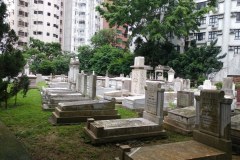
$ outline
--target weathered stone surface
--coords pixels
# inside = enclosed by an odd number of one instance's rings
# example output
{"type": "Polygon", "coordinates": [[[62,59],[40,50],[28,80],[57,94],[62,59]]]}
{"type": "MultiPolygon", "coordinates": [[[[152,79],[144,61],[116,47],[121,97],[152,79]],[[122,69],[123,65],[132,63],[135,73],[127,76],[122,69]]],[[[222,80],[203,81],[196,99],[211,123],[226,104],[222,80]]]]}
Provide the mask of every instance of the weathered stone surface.
{"type": "Polygon", "coordinates": [[[186,91],[178,91],[177,94],[177,107],[181,108],[186,107],[193,106],[194,104],[194,92],[186,91]]]}
{"type": "Polygon", "coordinates": [[[110,120],[105,120],[92,122],[87,125],[87,126],[89,126],[84,128],[85,133],[91,138],[92,143],[104,143],[108,142],[121,141],[136,138],[145,137],[149,137],[159,135],[166,136],[166,134],[162,127],[155,123],[143,118],[132,118],[130,119],[110,120]]]}
{"type": "Polygon", "coordinates": [[[208,146],[195,141],[189,141],[185,142],[172,143],[168,144],[158,145],[128,149],[129,152],[125,152],[122,157],[124,157],[120,160],[160,160],[158,159],[165,160],[216,160],[225,160],[226,156],[227,155],[223,152],[208,146]]]}
{"type": "Polygon", "coordinates": [[[122,104],[123,106],[128,108],[131,109],[144,109],[145,103],[145,97],[144,95],[142,96],[133,96],[125,97],[122,102],[122,104]]]}
{"type": "Polygon", "coordinates": [[[233,147],[233,150],[239,153],[240,153],[240,115],[236,115],[232,117],[231,118],[231,138],[233,145],[232,143],[233,147]]]}
{"type": "Polygon", "coordinates": [[[83,101],[69,102],[59,103],[58,107],[55,108],[55,110],[50,118],[50,122],[53,124],[65,124],[78,123],[83,122],[87,120],[87,118],[94,118],[98,120],[107,119],[116,119],[120,118],[120,114],[119,116],[115,107],[115,101],[99,100],[87,100],[83,101]]]}
{"type": "Polygon", "coordinates": [[[101,143],[119,141],[136,138],[145,137],[155,136],[160,135],[165,137],[166,135],[161,124],[162,124],[163,112],[163,103],[164,91],[161,87],[160,82],[148,82],[146,87],[145,110],[142,118],[133,118],[129,119],[113,120],[98,121],[92,122],[94,120],[88,121],[87,127],[84,128],[85,133],[91,138],[92,143],[101,143]]]}
{"type": "Polygon", "coordinates": [[[164,117],[164,127],[169,130],[170,130],[183,134],[191,134],[193,130],[195,127],[195,125],[196,111],[194,106],[190,106],[192,107],[187,107],[179,109],[172,110],[168,112],[168,116],[164,117]]]}

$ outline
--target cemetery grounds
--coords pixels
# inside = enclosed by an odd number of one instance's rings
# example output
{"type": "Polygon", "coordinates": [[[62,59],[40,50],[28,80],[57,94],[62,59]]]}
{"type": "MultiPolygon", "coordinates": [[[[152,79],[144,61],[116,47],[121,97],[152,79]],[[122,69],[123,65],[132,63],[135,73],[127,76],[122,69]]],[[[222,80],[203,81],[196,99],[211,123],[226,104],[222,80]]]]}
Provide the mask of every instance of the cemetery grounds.
{"type": "MultiPolygon", "coordinates": [[[[28,91],[27,97],[23,98],[22,97],[21,93],[18,95],[17,106],[14,106],[14,100],[12,99],[9,100],[9,107],[7,110],[0,106],[0,119],[17,138],[26,148],[30,155],[33,160],[66,160],[64,159],[73,160],[110,160],[119,155],[119,144],[127,144],[132,147],[136,147],[159,144],[190,140],[193,138],[184,136],[171,132],[167,132],[168,138],[162,139],[157,137],[153,138],[147,138],[116,143],[109,143],[101,145],[95,146],[91,145],[90,141],[86,135],[83,132],[84,123],[77,125],[53,126],[48,122],[51,112],[43,111],[42,112],[41,103],[40,89],[32,89],[28,91]]],[[[131,118],[138,117],[138,113],[121,107],[122,106],[118,105],[117,106],[118,111],[122,118],[131,118]]]]}

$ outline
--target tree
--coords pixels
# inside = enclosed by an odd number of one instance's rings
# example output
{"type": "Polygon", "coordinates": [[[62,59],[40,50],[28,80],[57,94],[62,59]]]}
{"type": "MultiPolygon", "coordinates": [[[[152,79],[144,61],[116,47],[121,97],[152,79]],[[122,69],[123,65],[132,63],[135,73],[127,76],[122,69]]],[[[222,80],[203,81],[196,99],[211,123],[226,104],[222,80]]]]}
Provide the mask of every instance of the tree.
{"type": "Polygon", "coordinates": [[[194,83],[199,85],[200,84],[207,78],[207,74],[209,74],[211,70],[212,71],[218,71],[222,68],[223,64],[224,63],[218,60],[220,60],[226,56],[226,54],[219,56],[217,55],[219,54],[221,50],[219,47],[215,47],[215,45],[217,41],[210,43],[210,46],[205,45],[197,48],[196,44],[189,48],[190,49],[183,54],[179,54],[177,58],[169,62],[169,66],[174,67],[172,68],[176,71],[176,75],[180,77],[185,78],[191,79],[194,83]]]}
{"type": "Polygon", "coordinates": [[[58,43],[53,42],[51,43],[45,43],[37,39],[30,38],[30,43],[29,47],[25,48],[24,53],[25,59],[26,59],[31,62],[30,63],[30,68],[33,73],[40,73],[46,75],[48,75],[52,73],[55,74],[65,74],[67,73],[69,68],[68,64],[71,56],[71,54],[66,53],[61,50],[61,45],[58,43]]]}
{"type": "Polygon", "coordinates": [[[140,0],[136,1],[130,0],[113,0],[109,2],[102,3],[102,6],[98,6],[97,9],[102,16],[109,22],[110,26],[115,26],[113,25],[122,26],[127,23],[131,28],[133,37],[140,35],[144,37],[146,41],[150,40],[163,42],[168,41],[167,34],[171,33],[179,37],[187,37],[190,31],[198,31],[198,26],[199,24],[197,19],[201,17],[210,10],[212,6],[216,3],[216,0],[210,0],[207,7],[199,9],[197,7],[193,0],[140,0]]]}
{"type": "Polygon", "coordinates": [[[94,35],[91,39],[91,43],[93,44],[94,48],[96,48],[101,47],[101,46],[110,44],[114,46],[117,42],[116,40],[117,34],[117,33],[115,29],[103,29],[101,30],[94,35]]]}
{"type": "Polygon", "coordinates": [[[19,74],[18,73],[22,70],[22,69],[25,64],[24,58],[21,51],[16,48],[17,46],[18,38],[13,30],[11,30],[9,26],[5,21],[6,16],[6,11],[7,9],[5,3],[1,2],[0,5],[0,56],[0,102],[5,100],[5,108],[7,108],[7,100],[10,96],[10,94],[8,90],[11,78],[12,79],[19,74]]]}
{"type": "Polygon", "coordinates": [[[94,50],[91,46],[90,46],[84,45],[86,46],[80,46],[78,49],[78,56],[80,64],[79,67],[80,70],[83,70],[87,72],[91,72],[92,65],[91,60],[93,56],[94,50]]]}
{"type": "Polygon", "coordinates": [[[136,47],[135,52],[135,56],[141,56],[145,57],[145,63],[153,67],[155,67],[160,64],[163,65],[167,65],[169,61],[170,61],[176,58],[179,53],[174,49],[174,45],[173,44],[168,42],[164,43],[157,42],[150,40],[146,42],[145,42],[140,38],[138,38],[135,43],[136,47]]]}
{"type": "Polygon", "coordinates": [[[97,74],[104,75],[105,75],[108,70],[110,72],[108,73],[115,75],[125,72],[125,74],[129,74],[129,70],[126,70],[126,66],[126,65],[128,65],[127,67],[130,67],[130,63],[129,61],[133,60],[129,52],[125,52],[124,50],[116,48],[110,45],[105,45],[101,47],[96,49],[94,54],[90,61],[91,61],[92,66],[92,70],[94,70],[97,74]],[[119,66],[117,67],[119,68],[113,68],[117,66],[118,65],[121,65],[124,64],[125,66],[119,66]]]}

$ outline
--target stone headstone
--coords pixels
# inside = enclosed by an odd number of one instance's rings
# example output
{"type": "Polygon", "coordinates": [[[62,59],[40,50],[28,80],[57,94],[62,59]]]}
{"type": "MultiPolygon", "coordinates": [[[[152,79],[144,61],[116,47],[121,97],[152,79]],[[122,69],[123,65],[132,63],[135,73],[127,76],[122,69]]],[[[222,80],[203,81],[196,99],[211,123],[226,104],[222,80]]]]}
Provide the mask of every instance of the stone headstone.
{"type": "Polygon", "coordinates": [[[163,118],[163,114],[164,96],[164,89],[161,89],[161,84],[158,82],[147,82],[147,86],[145,87],[146,91],[145,96],[145,106],[143,116],[143,118],[150,120],[158,124],[162,124],[163,118]]]}
{"type": "Polygon", "coordinates": [[[233,78],[232,77],[228,77],[223,79],[223,84],[222,89],[225,93],[226,96],[230,96],[230,97],[234,98],[234,91],[236,90],[233,90],[233,85],[234,87],[233,82],[233,78]]]}
{"type": "Polygon", "coordinates": [[[105,78],[105,88],[108,88],[109,86],[109,77],[107,75],[105,78]]]}
{"type": "Polygon", "coordinates": [[[122,90],[126,90],[131,91],[131,80],[129,79],[124,79],[122,83],[122,90]]]}
{"type": "Polygon", "coordinates": [[[181,91],[183,90],[183,83],[182,79],[178,78],[176,78],[174,82],[174,92],[181,91]]]}
{"type": "Polygon", "coordinates": [[[80,76],[79,84],[80,86],[79,90],[81,94],[86,95],[87,93],[87,75],[83,73],[81,73],[80,76]]]}
{"type": "Polygon", "coordinates": [[[168,82],[173,82],[175,73],[175,71],[171,68],[168,72],[168,82]]]}
{"type": "Polygon", "coordinates": [[[144,94],[145,92],[144,87],[146,83],[146,71],[145,67],[146,67],[144,64],[144,57],[135,57],[134,66],[132,66],[133,70],[132,68],[132,78],[131,91],[133,95],[144,94]]]}
{"type": "Polygon", "coordinates": [[[190,88],[190,80],[188,79],[183,79],[183,90],[189,90],[190,88]]]}
{"type": "Polygon", "coordinates": [[[223,91],[215,91],[211,90],[209,91],[201,91],[200,95],[199,122],[199,131],[218,137],[229,137],[230,125],[230,120],[231,108],[227,105],[224,104],[224,93],[223,91]]]}
{"type": "Polygon", "coordinates": [[[87,96],[91,98],[91,99],[95,99],[96,97],[96,79],[97,79],[96,75],[90,75],[89,78],[88,83],[89,81],[89,87],[87,96]]]}
{"type": "Polygon", "coordinates": [[[184,91],[178,91],[177,94],[177,107],[182,108],[192,106],[194,105],[194,92],[184,91]]]}

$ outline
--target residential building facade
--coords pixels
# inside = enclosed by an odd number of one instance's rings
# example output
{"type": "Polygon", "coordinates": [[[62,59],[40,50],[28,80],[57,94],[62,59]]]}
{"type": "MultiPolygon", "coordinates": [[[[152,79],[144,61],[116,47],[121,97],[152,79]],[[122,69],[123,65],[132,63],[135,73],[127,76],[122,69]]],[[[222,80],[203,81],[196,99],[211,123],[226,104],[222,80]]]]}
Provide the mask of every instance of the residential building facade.
{"type": "Polygon", "coordinates": [[[62,6],[62,0],[4,0],[8,8],[8,22],[11,28],[15,30],[16,33],[19,37],[19,46],[26,45],[29,41],[30,37],[38,39],[45,42],[60,42],[61,32],[60,34],[61,25],[60,18],[61,20],[62,6]]]}
{"type": "Polygon", "coordinates": [[[84,45],[90,45],[90,40],[93,35],[103,27],[102,25],[103,23],[98,12],[94,8],[101,3],[101,0],[64,0],[64,7],[63,36],[63,40],[62,47],[63,45],[63,50],[73,52],[77,52],[78,47],[84,45]]]}
{"type": "MultiPolygon", "coordinates": [[[[221,51],[220,55],[226,54],[225,58],[222,59],[224,65],[222,69],[218,72],[213,75],[213,80],[217,81],[221,81],[225,77],[228,75],[240,75],[240,0],[218,0],[218,4],[214,11],[212,11],[208,14],[206,14],[203,18],[199,19],[200,24],[200,31],[191,35],[189,39],[195,39],[197,44],[197,45],[210,44],[211,41],[217,40],[216,46],[221,47],[221,51]]],[[[207,0],[194,0],[197,4],[197,8],[205,7],[207,4],[207,0]]]]}

